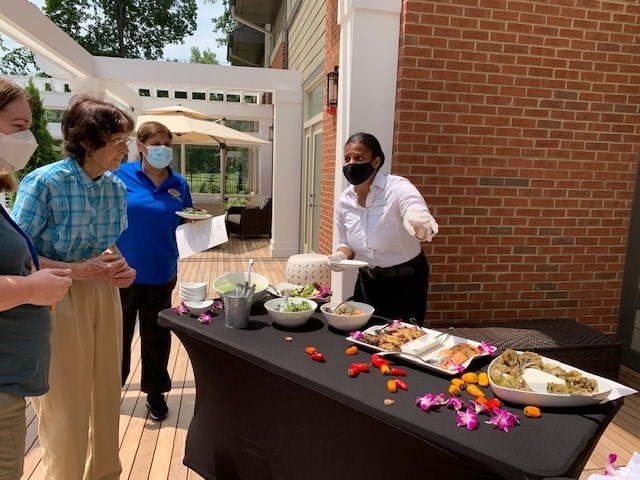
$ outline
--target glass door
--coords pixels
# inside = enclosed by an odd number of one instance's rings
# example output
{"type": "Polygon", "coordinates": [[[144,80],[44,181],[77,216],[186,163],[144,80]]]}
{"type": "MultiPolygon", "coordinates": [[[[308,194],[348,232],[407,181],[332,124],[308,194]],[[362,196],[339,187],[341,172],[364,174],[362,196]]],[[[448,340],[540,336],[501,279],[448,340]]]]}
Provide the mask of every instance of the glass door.
{"type": "Polygon", "coordinates": [[[317,252],[319,248],[320,196],[320,191],[322,159],[322,123],[309,126],[305,130],[302,196],[302,232],[301,244],[303,248],[303,253],[313,253],[317,252]]]}

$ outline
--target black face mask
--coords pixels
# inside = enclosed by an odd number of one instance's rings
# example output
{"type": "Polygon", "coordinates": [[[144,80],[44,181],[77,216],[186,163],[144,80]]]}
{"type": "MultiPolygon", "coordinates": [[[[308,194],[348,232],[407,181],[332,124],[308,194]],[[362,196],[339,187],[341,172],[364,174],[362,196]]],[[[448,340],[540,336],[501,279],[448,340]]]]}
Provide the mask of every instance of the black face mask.
{"type": "Polygon", "coordinates": [[[343,173],[348,182],[354,185],[358,185],[361,184],[367,180],[375,170],[370,161],[366,163],[356,163],[348,164],[343,167],[343,173]]]}

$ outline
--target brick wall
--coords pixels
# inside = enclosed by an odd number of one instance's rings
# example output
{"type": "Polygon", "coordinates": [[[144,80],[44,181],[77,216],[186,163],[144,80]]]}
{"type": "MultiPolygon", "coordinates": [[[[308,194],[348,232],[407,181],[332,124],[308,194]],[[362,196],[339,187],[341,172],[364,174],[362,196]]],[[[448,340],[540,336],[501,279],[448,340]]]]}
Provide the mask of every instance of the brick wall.
{"type": "Polygon", "coordinates": [[[425,248],[431,263],[428,321],[478,321],[503,318],[572,317],[607,332],[616,331],[629,221],[640,140],[640,6],[638,2],[575,0],[531,1],[482,0],[441,1],[405,0],[402,14],[393,172],[410,178],[422,192],[440,225],[440,234],[425,248]]]}
{"type": "MultiPolygon", "coordinates": [[[[403,0],[392,172],[410,178],[424,195],[440,225],[440,233],[425,248],[431,267],[427,321],[434,324],[521,318],[572,317],[605,332],[615,332],[617,325],[627,238],[640,139],[640,4],[629,1],[556,0],[542,1],[470,0],[403,0]]],[[[330,249],[333,220],[333,175],[335,148],[335,117],[325,114],[324,134],[321,245],[324,254],[330,249]]],[[[327,0],[326,72],[338,61],[339,32],[335,23],[336,0],[327,0]]]]}
{"type": "MultiPolygon", "coordinates": [[[[335,179],[336,125],[337,116],[325,113],[323,121],[322,174],[320,212],[320,234],[319,239],[320,253],[331,254],[334,220],[334,197],[335,179]]],[[[339,65],[339,49],[340,31],[337,22],[337,8],[338,0],[326,0],[325,54],[325,62],[324,69],[326,74],[334,70],[334,66],[339,65]]],[[[324,99],[325,103],[327,93],[325,85],[324,99]]]]}

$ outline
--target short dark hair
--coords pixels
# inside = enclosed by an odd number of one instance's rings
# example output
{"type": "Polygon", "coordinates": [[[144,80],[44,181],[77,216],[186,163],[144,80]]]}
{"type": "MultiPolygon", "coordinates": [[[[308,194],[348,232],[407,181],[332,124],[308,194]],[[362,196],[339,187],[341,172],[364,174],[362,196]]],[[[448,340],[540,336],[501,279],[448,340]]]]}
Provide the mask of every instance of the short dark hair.
{"type": "Polygon", "coordinates": [[[112,134],[132,132],[135,124],[130,116],[112,104],[87,95],[75,95],[71,100],[69,107],[63,114],[62,123],[62,131],[64,140],[63,147],[65,154],[77,161],[80,165],[84,164],[87,154],[105,146],[107,141],[112,134]]]}
{"type": "Polygon", "coordinates": [[[363,132],[357,132],[359,133],[352,134],[345,143],[345,147],[350,144],[359,143],[363,145],[371,152],[374,159],[377,157],[380,158],[381,162],[378,168],[382,167],[384,163],[385,157],[384,153],[379,142],[375,136],[371,134],[363,132]]]}

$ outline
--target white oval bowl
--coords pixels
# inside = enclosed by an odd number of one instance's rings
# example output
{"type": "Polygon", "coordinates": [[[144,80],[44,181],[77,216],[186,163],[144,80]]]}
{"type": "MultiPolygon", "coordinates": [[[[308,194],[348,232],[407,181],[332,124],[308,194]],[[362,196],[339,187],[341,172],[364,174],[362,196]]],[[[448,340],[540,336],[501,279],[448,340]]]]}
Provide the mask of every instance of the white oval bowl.
{"type": "Polygon", "coordinates": [[[213,300],[204,300],[202,301],[183,301],[184,305],[188,308],[190,313],[194,315],[198,315],[205,312],[209,310],[213,304],[213,300]]]}
{"type": "Polygon", "coordinates": [[[264,306],[272,320],[279,325],[287,327],[297,327],[305,324],[317,309],[317,303],[308,299],[297,297],[290,297],[288,300],[289,303],[299,303],[306,302],[311,305],[311,309],[306,311],[298,312],[283,312],[276,309],[283,303],[284,298],[275,298],[265,302],[264,306]]]}
{"type": "Polygon", "coordinates": [[[346,302],[345,305],[352,305],[366,313],[359,315],[338,315],[330,313],[331,311],[341,303],[336,301],[322,305],[320,309],[330,326],[341,331],[351,331],[358,330],[366,324],[374,313],[374,307],[365,303],[353,301],[346,302]]]}

